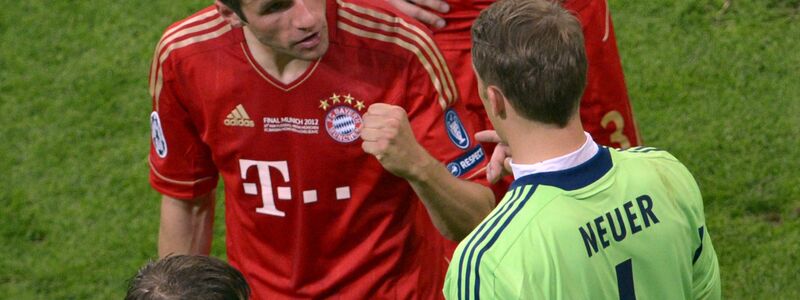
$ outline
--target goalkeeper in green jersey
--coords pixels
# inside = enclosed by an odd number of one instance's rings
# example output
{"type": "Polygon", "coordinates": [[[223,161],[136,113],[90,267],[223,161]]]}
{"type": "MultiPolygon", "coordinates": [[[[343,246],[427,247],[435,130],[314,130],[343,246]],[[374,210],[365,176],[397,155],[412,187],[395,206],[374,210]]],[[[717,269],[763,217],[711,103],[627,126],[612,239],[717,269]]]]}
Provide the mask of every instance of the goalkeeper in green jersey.
{"type": "MultiPolygon", "coordinates": [[[[500,141],[508,146],[509,164],[515,180],[503,200],[459,245],[449,266],[444,291],[447,298],[454,299],[715,299],[721,298],[718,262],[706,225],[701,194],[690,172],[670,153],[649,147],[639,147],[622,151],[598,146],[583,130],[578,113],[579,100],[586,82],[587,63],[580,23],[557,4],[541,0],[500,0],[482,12],[473,25],[473,64],[477,74],[481,98],[500,141]]],[[[498,174],[491,169],[486,174],[498,174]]]]}

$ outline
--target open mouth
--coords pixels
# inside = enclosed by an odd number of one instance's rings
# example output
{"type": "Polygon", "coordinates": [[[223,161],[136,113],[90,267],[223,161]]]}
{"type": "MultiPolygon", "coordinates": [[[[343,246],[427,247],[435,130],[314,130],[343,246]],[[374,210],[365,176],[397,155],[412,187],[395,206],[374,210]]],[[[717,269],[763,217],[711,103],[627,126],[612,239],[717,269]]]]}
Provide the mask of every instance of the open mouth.
{"type": "Polygon", "coordinates": [[[312,48],[316,47],[320,42],[321,38],[320,37],[320,33],[318,32],[312,34],[297,42],[295,44],[301,48],[309,49],[312,48]]]}

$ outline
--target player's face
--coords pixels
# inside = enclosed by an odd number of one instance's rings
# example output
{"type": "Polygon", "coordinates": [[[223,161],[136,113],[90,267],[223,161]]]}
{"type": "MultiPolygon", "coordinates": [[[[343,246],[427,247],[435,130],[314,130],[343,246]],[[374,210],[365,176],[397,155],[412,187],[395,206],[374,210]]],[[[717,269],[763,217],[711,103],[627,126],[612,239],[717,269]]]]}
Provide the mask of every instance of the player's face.
{"type": "Polygon", "coordinates": [[[241,8],[246,20],[246,26],[261,43],[278,53],[294,58],[308,60],[314,60],[324,55],[328,48],[328,38],[327,23],[325,17],[325,0],[242,0],[241,8]]]}

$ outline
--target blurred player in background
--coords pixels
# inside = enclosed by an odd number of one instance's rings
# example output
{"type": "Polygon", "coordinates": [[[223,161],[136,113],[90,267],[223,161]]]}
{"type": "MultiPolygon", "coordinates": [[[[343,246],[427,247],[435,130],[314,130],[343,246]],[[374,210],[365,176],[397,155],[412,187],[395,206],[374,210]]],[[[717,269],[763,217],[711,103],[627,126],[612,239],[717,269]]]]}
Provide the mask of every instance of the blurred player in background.
{"type": "Polygon", "coordinates": [[[249,300],[250,289],[246,281],[240,272],[222,260],[212,257],[197,255],[176,255],[166,257],[150,263],[140,269],[130,282],[125,300],[161,300],[184,299],[207,300],[249,300]]]}
{"type": "Polygon", "coordinates": [[[157,48],[149,77],[153,99],[150,185],[163,194],[158,254],[183,253],[209,254],[216,188],[220,173],[224,183],[227,256],[232,265],[240,269],[252,287],[254,299],[339,298],[440,298],[445,266],[441,246],[429,238],[438,229],[448,238],[460,240],[495,206],[492,194],[486,186],[452,177],[476,177],[485,164],[483,149],[471,137],[474,132],[468,122],[461,122],[464,108],[444,60],[426,30],[411,18],[404,19],[386,3],[361,0],[223,0],[167,28],[157,48]]]}
{"type": "Polygon", "coordinates": [[[583,128],[579,114],[580,97],[586,84],[587,61],[580,24],[576,18],[557,4],[543,0],[500,0],[482,12],[473,25],[473,59],[481,99],[498,136],[509,146],[514,181],[508,193],[488,217],[458,245],[448,271],[444,293],[450,299],[720,299],[720,283],[718,262],[705,222],[702,197],[694,179],[685,166],[667,152],[650,147],[638,147],[622,150],[600,146],[583,128]]]}

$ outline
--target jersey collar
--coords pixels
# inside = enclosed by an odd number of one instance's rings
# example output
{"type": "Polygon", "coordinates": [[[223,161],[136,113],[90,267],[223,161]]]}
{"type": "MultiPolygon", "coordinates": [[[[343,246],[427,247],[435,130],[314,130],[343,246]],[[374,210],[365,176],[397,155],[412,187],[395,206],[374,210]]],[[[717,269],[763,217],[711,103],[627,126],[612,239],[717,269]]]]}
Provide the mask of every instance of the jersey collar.
{"type": "Polygon", "coordinates": [[[610,151],[605,147],[599,147],[597,153],[587,161],[574,167],[558,171],[535,173],[520,177],[513,182],[509,188],[510,191],[520,186],[529,185],[545,185],[557,187],[568,191],[580,189],[595,182],[609,172],[612,166],[612,161],[610,151]]]}
{"type": "Polygon", "coordinates": [[[518,164],[514,163],[513,158],[510,163],[512,170],[515,179],[535,173],[558,171],[568,169],[579,165],[587,161],[595,155],[598,150],[598,146],[593,140],[590,134],[584,131],[585,141],[581,147],[571,153],[532,164],[518,164]]]}

